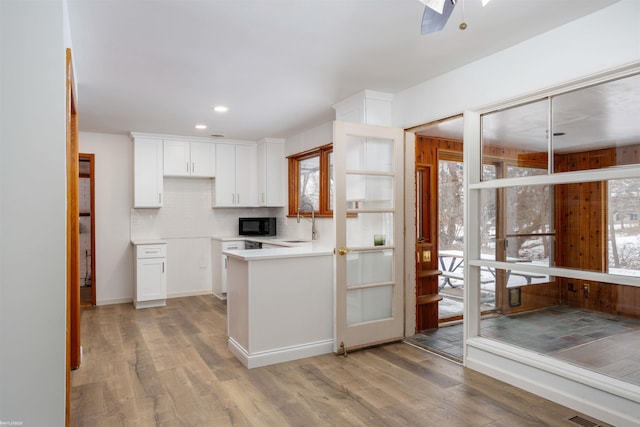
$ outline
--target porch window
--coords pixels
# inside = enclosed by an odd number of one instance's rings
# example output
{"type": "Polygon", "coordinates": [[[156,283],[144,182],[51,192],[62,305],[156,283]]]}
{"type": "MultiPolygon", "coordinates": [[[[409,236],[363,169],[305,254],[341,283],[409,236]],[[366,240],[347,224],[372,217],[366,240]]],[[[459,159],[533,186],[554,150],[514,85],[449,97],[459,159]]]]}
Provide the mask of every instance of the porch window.
{"type": "Polygon", "coordinates": [[[478,236],[477,245],[468,249],[477,256],[469,256],[470,286],[485,290],[484,271],[494,272],[496,311],[479,322],[479,335],[553,357],[640,386],[636,367],[629,344],[640,328],[640,222],[640,111],[640,73],[559,94],[481,115],[480,164],[474,165],[475,176],[468,176],[469,214],[481,213],[468,229],[471,236],[478,236]]]}

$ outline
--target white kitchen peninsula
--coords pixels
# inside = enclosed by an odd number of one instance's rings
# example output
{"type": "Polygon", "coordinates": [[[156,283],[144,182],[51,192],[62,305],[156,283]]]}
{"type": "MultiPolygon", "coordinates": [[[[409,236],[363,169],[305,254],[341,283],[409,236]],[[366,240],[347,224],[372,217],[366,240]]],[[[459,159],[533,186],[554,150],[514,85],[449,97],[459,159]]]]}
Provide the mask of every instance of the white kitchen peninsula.
{"type": "Polygon", "coordinates": [[[229,347],[232,353],[248,368],[258,367],[332,352],[334,343],[334,322],[333,249],[310,242],[300,246],[251,250],[233,250],[224,252],[229,259],[227,300],[229,347]]]}

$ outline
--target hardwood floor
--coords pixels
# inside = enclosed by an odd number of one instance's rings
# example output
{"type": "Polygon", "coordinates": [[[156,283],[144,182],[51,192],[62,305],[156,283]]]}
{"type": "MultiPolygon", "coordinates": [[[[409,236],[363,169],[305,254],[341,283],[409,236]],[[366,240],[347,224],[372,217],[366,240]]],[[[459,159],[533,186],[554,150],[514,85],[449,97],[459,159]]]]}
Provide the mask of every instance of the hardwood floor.
{"type": "Polygon", "coordinates": [[[567,419],[577,415],[585,419],[589,418],[574,411],[464,368],[457,364],[404,343],[397,343],[352,353],[347,357],[328,355],[248,370],[239,363],[227,348],[226,304],[211,295],[167,300],[167,307],[136,310],[129,304],[84,308],[82,312],[83,358],[81,368],[72,372],[71,409],[71,425],[80,426],[438,426],[578,426],[567,419]]]}

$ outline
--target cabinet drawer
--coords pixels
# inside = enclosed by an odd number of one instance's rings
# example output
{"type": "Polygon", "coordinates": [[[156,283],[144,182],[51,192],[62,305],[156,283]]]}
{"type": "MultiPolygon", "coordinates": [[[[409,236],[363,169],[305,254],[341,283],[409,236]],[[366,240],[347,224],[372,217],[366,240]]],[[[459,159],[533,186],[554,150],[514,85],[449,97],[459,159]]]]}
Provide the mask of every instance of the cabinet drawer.
{"type": "Polygon", "coordinates": [[[150,244],[146,245],[136,245],[136,258],[140,259],[149,258],[162,258],[166,257],[166,244],[150,244]]]}
{"type": "Polygon", "coordinates": [[[245,249],[245,246],[244,241],[225,241],[227,242],[222,242],[222,251],[231,250],[241,250],[245,249]]]}

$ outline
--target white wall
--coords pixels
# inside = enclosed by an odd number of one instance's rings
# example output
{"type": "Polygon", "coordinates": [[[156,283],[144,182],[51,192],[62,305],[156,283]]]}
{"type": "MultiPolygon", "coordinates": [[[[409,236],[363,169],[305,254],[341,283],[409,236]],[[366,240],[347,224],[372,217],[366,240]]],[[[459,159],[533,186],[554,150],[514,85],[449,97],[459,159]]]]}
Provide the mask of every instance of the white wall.
{"type": "Polygon", "coordinates": [[[63,0],[32,1],[2,0],[0,4],[0,285],[0,420],[20,422],[26,426],[65,425],[66,327],[66,137],[65,112],[65,47],[63,39],[63,0]]]}
{"type": "Polygon", "coordinates": [[[607,8],[529,40],[403,91],[396,94],[392,102],[392,118],[393,126],[408,128],[462,113],[467,109],[476,108],[517,97],[580,78],[618,66],[640,60],[640,3],[636,0],[624,0],[607,8]]]}
{"type": "Polygon", "coordinates": [[[131,301],[133,296],[133,251],[130,242],[130,210],[133,198],[133,167],[132,144],[129,136],[80,132],[79,137],[79,152],[95,154],[94,162],[95,174],[94,182],[95,190],[95,234],[96,244],[95,249],[96,269],[95,273],[96,301],[98,305],[131,301]]]}
{"type": "Polygon", "coordinates": [[[331,121],[290,137],[286,139],[285,150],[285,155],[287,156],[298,153],[333,142],[333,122],[331,121]]]}

